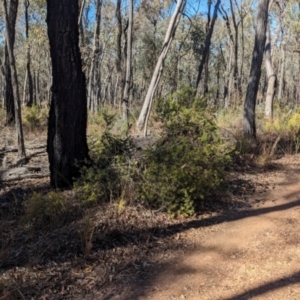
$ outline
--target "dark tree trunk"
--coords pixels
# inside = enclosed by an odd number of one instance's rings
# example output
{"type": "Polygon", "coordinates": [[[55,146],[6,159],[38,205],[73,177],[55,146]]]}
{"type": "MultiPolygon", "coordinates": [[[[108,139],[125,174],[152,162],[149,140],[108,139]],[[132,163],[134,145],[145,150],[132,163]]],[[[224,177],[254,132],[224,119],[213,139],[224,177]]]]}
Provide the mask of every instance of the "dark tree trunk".
{"type": "Polygon", "coordinates": [[[97,96],[97,92],[96,90],[100,82],[96,80],[99,79],[96,75],[99,73],[99,66],[100,48],[101,47],[100,42],[101,15],[102,4],[102,0],[97,0],[96,5],[95,27],[94,34],[94,42],[92,56],[90,69],[88,81],[88,108],[92,110],[94,112],[96,112],[98,108],[97,105],[98,100],[97,96]]]}
{"type": "Polygon", "coordinates": [[[201,61],[198,69],[198,73],[196,81],[196,88],[198,95],[199,93],[199,86],[201,79],[204,67],[207,62],[208,59],[211,42],[211,38],[213,33],[215,22],[217,18],[219,7],[221,3],[221,0],[217,0],[214,10],[213,17],[210,23],[210,20],[209,23],[209,28],[207,28],[207,33],[201,61]]]}
{"type": "Polygon", "coordinates": [[[123,119],[126,123],[127,129],[129,125],[128,121],[129,115],[129,99],[131,87],[132,73],[132,38],[133,16],[133,0],[129,0],[128,17],[128,25],[127,44],[127,48],[126,67],[126,74],[124,92],[122,104],[123,112],[123,119]]]}
{"type": "MultiPolygon", "coordinates": [[[[9,56],[8,51],[7,42],[6,40],[5,47],[5,83],[6,87],[5,92],[6,119],[6,125],[10,125],[14,124],[15,120],[15,114],[14,99],[12,83],[12,78],[9,60],[9,56]]],[[[14,48],[15,38],[15,28],[18,9],[19,0],[11,0],[10,2],[8,16],[8,21],[10,29],[9,30],[11,34],[11,45],[12,49],[14,48]]]]}
{"type": "Polygon", "coordinates": [[[81,4],[80,4],[78,20],[79,32],[80,42],[80,46],[81,48],[84,47],[85,43],[85,38],[83,24],[83,12],[85,7],[86,1],[87,0],[81,0],[81,4]]]}
{"type": "Polygon", "coordinates": [[[78,1],[70,0],[47,0],[47,15],[48,33],[50,44],[50,51],[52,62],[52,74],[53,78],[52,93],[52,98],[49,115],[47,149],[50,166],[50,171],[51,185],[55,188],[63,188],[71,186],[74,178],[79,176],[79,167],[88,157],[88,150],[86,134],[87,122],[87,101],[85,81],[85,77],[82,68],[82,64],[79,46],[78,14],[79,12],[78,1]]]}
{"type": "MultiPolygon", "coordinates": [[[[27,106],[31,107],[33,104],[33,84],[31,70],[31,61],[30,48],[30,44],[28,43],[27,48],[27,62],[26,67],[28,79],[28,91],[29,95],[28,99],[27,106]]],[[[26,36],[27,42],[29,38],[29,21],[28,10],[30,3],[28,0],[24,0],[25,16],[25,30],[26,36]]]]}
{"type": "Polygon", "coordinates": [[[123,65],[122,44],[122,31],[123,33],[122,19],[121,8],[122,0],[117,0],[116,7],[116,14],[118,31],[117,34],[117,48],[116,67],[119,82],[118,83],[116,89],[116,93],[115,97],[117,98],[117,103],[120,104],[122,103],[122,100],[125,83],[125,77],[123,65]]]}
{"type": "Polygon", "coordinates": [[[5,68],[5,93],[4,97],[5,101],[6,117],[6,121],[5,125],[9,126],[14,124],[15,120],[15,115],[14,110],[15,112],[14,104],[14,100],[12,86],[11,72],[10,67],[8,55],[7,45],[5,45],[5,62],[4,60],[5,68]]]}
{"type": "Polygon", "coordinates": [[[250,74],[244,106],[244,114],[243,131],[245,137],[256,138],[255,110],[257,94],[261,75],[261,68],[263,57],[266,39],[266,32],[268,20],[268,12],[269,0],[260,0],[258,10],[257,24],[255,37],[255,41],[252,59],[250,74]]]}
{"type": "MultiPolygon", "coordinates": [[[[8,55],[9,64],[11,76],[11,80],[12,90],[14,101],[14,110],[16,130],[17,137],[18,153],[18,157],[22,159],[25,158],[25,150],[23,134],[22,122],[20,102],[19,91],[16,66],[14,52],[13,44],[13,40],[15,37],[15,28],[11,27],[12,23],[10,20],[7,5],[7,1],[3,0],[3,5],[4,17],[6,29],[6,44],[8,55]]],[[[18,5],[18,1],[16,1],[16,5],[15,9],[17,10],[18,5]]],[[[12,1],[10,5],[12,6],[12,1]]]]}
{"type": "Polygon", "coordinates": [[[40,93],[39,78],[39,67],[38,65],[38,70],[36,71],[35,80],[35,98],[36,96],[35,104],[40,107],[41,106],[40,93]]]}
{"type": "MultiPolygon", "coordinates": [[[[239,40],[239,25],[236,20],[235,16],[235,12],[233,6],[232,0],[230,0],[230,6],[232,17],[233,24],[234,30],[234,50],[233,71],[234,87],[236,92],[239,92],[238,65],[238,58],[239,40]]],[[[238,96],[240,95],[236,95],[234,96],[238,96]]]]}

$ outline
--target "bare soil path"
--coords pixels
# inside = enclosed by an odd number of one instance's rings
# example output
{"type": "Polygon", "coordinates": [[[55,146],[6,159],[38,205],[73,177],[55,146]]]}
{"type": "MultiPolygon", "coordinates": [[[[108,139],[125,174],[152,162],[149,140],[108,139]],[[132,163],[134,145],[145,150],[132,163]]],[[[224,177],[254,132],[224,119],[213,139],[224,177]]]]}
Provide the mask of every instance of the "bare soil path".
{"type": "Polygon", "coordinates": [[[202,227],[189,229],[186,233],[184,244],[190,245],[182,254],[177,256],[170,265],[163,267],[159,275],[153,280],[151,288],[141,296],[135,299],[205,299],[209,300],[226,299],[300,299],[300,180],[300,158],[298,154],[294,156],[287,156],[277,161],[274,170],[245,176],[250,180],[261,182],[268,182],[269,191],[264,193],[259,192],[252,195],[250,200],[251,208],[234,213],[227,212],[227,215],[223,216],[223,223],[216,217],[216,224],[205,229],[202,227]]]}
{"type": "MultiPolygon", "coordinates": [[[[35,178],[0,184],[0,300],[31,299],[57,300],[63,299],[128,300],[179,300],[184,299],[199,300],[278,299],[300,299],[300,155],[287,156],[273,161],[268,167],[249,167],[242,165],[240,169],[232,171],[224,197],[223,205],[216,204],[214,212],[202,214],[189,219],[173,220],[160,211],[154,212],[138,206],[128,207],[120,214],[114,205],[101,206],[89,224],[92,233],[91,248],[88,255],[83,255],[83,236],[81,230],[86,221],[78,216],[62,227],[52,229],[47,231],[33,230],[28,226],[6,217],[9,212],[17,216],[20,206],[31,193],[49,190],[49,178],[35,178]]],[[[47,156],[38,154],[31,158],[30,163],[39,165],[47,162],[47,156]]],[[[67,191],[68,197],[74,197],[73,191],[67,191]]],[[[16,159],[9,154],[8,163],[16,159]]]]}

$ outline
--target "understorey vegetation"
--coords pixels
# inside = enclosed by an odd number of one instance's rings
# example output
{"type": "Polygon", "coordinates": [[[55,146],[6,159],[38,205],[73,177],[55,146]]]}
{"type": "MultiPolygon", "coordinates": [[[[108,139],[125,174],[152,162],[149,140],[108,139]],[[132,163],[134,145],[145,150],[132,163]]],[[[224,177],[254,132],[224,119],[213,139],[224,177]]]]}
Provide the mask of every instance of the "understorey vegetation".
{"type": "Polygon", "coordinates": [[[0,4],[0,293],[0,299],[106,299],[111,298],[134,299],[139,297],[112,295],[102,289],[118,282],[121,277],[126,288],[127,267],[140,271],[149,268],[147,260],[152,249],[161,254],[181,243],[180,234],[183,227],[195,221],[200,227],[213,215],[213,221],[223,216],[223,212],[240,213],[239,208],[254,207],[246,195],[253,195],[256,186],[261,190],[266,186],[263,178],[266,170],[276,168],[276,159],[287,154],[297,154],[300,150],[300,40],[300,1],[259,0],[195,1],[186,0],[154,1],[48,0],[2,0],[0,4]],[[53,269],[42,279],[35,272],[52,265],[53,269]],[[86,293],[70,293],[69,278],[74,289],[88,286],[86,293]],[[15,267],[22,268],[29,274],[26,281],[15,267]],[[259,173],[264,183],[253,183],[259,173]],[[96,290],[103,295],[89,295],[96,290]],[[58,279],[54,280],[53,268],[58,279]]]}
{"type": "Polygon", "coordinates": [[[233,147],[227,146],[219,134],[215,118],[203,99],[195,97],[192,89],[184,87],[178,92],[158,101],[155,118],[161,125],[160,137],[153,141],[152,146],[144,149],[137,149],[133,139],[129,137],[116,135],[111,132],[115,116],[106,114],[102,115],[105,124],[104,129],[99,139],[91,136],[90,148],[92,161],[81,169],[81,177],[74,183],[77,194],[84,204],[94,205],[109,202],[121,203],[125,204],[140,203],[151,209],[161,209],[166,211],[172,216],[189,216],[194,214],[197,208],[205,206],[208,197],[217,190],[225,178],[225,170],[230,168],[233,147]]]}

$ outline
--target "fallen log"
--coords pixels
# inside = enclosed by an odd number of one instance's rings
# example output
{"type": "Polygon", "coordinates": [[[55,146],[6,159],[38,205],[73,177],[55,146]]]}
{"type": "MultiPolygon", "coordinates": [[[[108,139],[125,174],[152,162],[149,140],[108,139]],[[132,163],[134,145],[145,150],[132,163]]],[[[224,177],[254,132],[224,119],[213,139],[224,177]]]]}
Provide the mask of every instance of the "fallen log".
{"type": "Polygon", "coordinates": [[[47,167],[33,166],[25,166],[21,167],[9,169],[8,169],[0,171],[0,182],[7,182],[25,179],[30,178],[42,178],[50,176],[50,173],[47,167]]]}
{"type": "MultiPolygon", "coordinates": [[[[18,149],[14,147],[2,147],[4,148],[0,148],[0,155],[2,154],[18,152],[18,149]]],[[[46,148],[46,144],[39,144],[35,145],[30,145],[25,147],[25,150],[33,150],[37,149],[46,148]]]]}

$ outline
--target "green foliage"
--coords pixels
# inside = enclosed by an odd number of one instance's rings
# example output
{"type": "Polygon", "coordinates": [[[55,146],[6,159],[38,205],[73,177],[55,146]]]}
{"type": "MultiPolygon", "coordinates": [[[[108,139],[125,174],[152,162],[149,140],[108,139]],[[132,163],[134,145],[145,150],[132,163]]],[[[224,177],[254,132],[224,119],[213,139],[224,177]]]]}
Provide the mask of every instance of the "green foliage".
{"type": "Polygon", "coordinates": [[[56,226],[61,224],[64,220],[64,216],[68,211],[69,207],[62,193],[52,191],[44,195],[40,193],[33,193],[30,197],[26,203],[25,209],[26,213],[25,213],[23,221],[33,224],[36,228],[46,228],[56,226]]]}
{"type": "Polygon", "coordinates": [[[274,134],[283,138],[287,141],[289,141],[288,145],[291,151],[293,149],[297,154],[300,148],[300,111],[298,110],[292,113],[292,110],[286,112],[279,112],[277,116],[272,120],[268,120],[264,121],[263,128],[263,132],[266,134],[274,134]]]}
{"type": "Polygon", "coordinates": [[[179,215],[186,216],[192,215],[195,211],[196,207],[204,204],[206,198],[220,185],[223,180],[226,168],[231,160],[229,151],[219,137],[218,130],[214,117],[207,111],[206,106],[203,100],[194,97],[194,91],[189,88],[182,88],[179,92],[167,98],[164,102],[157,106],[157,111],[165,121],[164,126],[164,133],[162,137],[156,144],[154,148],[147,151],[145,159],[145,169],[143,173],[143,183],[141,187],[141,198],[152,206],[157,208],[164,206],[171,216],[179,215]]]}
{"type": "Polygon", "coordinates": [[[173,94],[168,96],[165,98],[158,99],[157,103],[156,104],[156,113],[161,117],[163,121],[169,120],[181,110],[184,108],[191,108],[196,105],[200,105],[200,108],[206,108],[206,106],[205,102],[200,99],[196,99],[198,101],[195,101],[195,97],[194,98],[195,93],[194,89],[191,88],[186,86],[183,86],[179,91],[173,94]]]}
{"type": "Polygon", "coordinates": [[[288,128],[291,132],[291,133],[295,135],[299,135],[300,131],[300,112],[298,111],[291,115],[291,116],[288,120],[287,124],[288,128]]]}
{"type": "Polygon", "coordinates": [[[23,112],[24,125],[28,127],[29,127],[30,130],[33,130],[41,126],[42,126],[46,125],[47,121],[48,111],[47,109],[42,109],[37,106],[38,105],[34,105],[31,107],[24,107],[23,112]]]}
{"type": "Polygon", "coordinates": [[[89,123],[88,125],[89,133],[92,137],[94,139],[100,140],[104,132],[105,131],[113,133],[118,133],[118,135],[125,135],[128,129],[126,121],[120,116],[120,112],[118,109],[108,106],[103,106],[101,110],[94,114],[90,114],[88,119],[89,123]]]}
{"type": "Polygon", "coordinates": [[[288,121],[288,127],[291,133],[295,146],[295,151],[297,154],[300,148],[300,113],[299,111],[293,114],[292,114],[288,121]]]}
{"type": "Polygon", "coordinates": [[[81,170],[81,176],[75,183],[75,187],[81,200],[85,204],[93,204],[103,202],[113,201],[123,196],[129,185],[133,184],[132,177],[131,176],[135,169],[136,164],[131,159],[131,153],[133,148],[133,144],[131,138],[118,136],[111,133],[111,129],[113,128],[115,116],[103,113],[103,119],[105,123],[105,128],[100,139],[93,139],[89,146],[91,158],[93,162],[87,163],[81,170]]]}
{"type": "Polygon", "coordinates": [[[194,24],[194,26],[190,32],[190,38],[192,43],[192,49],[196,59],[200,60],[201,56],[203,52],[204,45],[205,39],[205,35],[206,35],[203,29],[203,25],[201,24],[194,24]]]}

